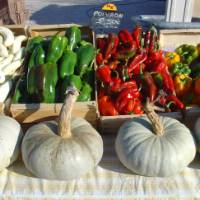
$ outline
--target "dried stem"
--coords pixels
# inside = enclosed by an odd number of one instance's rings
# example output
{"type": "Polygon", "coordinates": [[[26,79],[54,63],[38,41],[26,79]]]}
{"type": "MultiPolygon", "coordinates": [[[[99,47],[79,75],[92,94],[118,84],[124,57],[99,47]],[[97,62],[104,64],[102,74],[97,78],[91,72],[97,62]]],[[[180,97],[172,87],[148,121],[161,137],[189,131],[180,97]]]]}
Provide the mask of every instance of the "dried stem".
{"type": "Polygon", "coordinates": [[[71,119],[71,115],[74,103],[75,103],[78,95],[78,91],[73,87],[68,87],[66,93],[66,97],[64,101],[63,105],[60,112],[58,124],[58,135],[62,137],[63,138],[68,138],[72,136],[71,131],[71,125],[70,127],[71,119]]]}
{"type": "Polygon", "coordinates": [[[149,101],[149,100],[148,98],[144,107],[144,110],[147,116],[151,122],[152,124],[153,129],[156,134],[156,135],[161,136],[164,134],[164,128],[162,122],[161,122],[159,117],[155,112],[155,108],[154,104],[149,101]]]}

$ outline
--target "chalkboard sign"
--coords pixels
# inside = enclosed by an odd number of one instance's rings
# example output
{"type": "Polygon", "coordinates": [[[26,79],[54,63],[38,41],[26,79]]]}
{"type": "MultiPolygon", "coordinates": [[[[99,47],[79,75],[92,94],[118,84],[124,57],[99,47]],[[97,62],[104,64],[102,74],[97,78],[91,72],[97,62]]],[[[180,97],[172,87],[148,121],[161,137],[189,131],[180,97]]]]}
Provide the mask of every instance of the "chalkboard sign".
{"type": "Polygon", "coordinates": [[[124,16],[124,13],[115,11],[97,10],[96,9],[93,13],[92,20],[91,18],[92,25],[94,29],[114,29],[119,28],[119,27],[124,16]]]}

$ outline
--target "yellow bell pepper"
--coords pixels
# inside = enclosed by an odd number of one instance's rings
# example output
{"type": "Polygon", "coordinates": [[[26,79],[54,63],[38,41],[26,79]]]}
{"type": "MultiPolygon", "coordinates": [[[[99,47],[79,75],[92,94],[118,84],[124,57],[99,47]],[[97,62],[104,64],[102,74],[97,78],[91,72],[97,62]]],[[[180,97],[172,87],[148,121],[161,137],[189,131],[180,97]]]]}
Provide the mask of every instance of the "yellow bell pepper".
{"type": "Polygon", "coordinates": [[[175,63],[180,62],[180,56],[175,52],[168,52],[167,54],[166,52],[165,59],[166,63],[169,68],[175,63]]]}
{"type": "Polygon", "coordinates": [[[174,79],[174,85],[176,93],[177,96],[180,97],[184,96],[185,95],[191,90],[192,90],[192,77],[191,79],[188,75],[184,74],[179,74],[181,75],[176,75],[174,79]]]}

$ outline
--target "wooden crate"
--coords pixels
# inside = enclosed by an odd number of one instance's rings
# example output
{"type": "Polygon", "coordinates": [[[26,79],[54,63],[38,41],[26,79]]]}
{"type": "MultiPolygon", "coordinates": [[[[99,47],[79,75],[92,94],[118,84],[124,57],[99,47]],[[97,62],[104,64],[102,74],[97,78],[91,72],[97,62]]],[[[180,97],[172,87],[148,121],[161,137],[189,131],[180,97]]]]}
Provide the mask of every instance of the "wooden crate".
{"type": "MultiPolygon", "coordinates": [[[[45,120],[50,120],[55,119],[58,117],[62,104],[60,103],[56,103],[48,104],[43,103],[39,104],[12,104],[10,108],[11,115],[21,123],[26,128],[30,126],[32,124],[45,120]]],[[[90,101],[88,102],[76,102],[73,111],[72,116],[81,117],[85,118],[87,120],[95,127],[96,127],[97,120],[96,109],[96,102],[94,101],[90,101]]],[[[49,36],[53,35],[59,31],[62,36],[67,28],[75,24],[64,24],[62,25],[35,25],[27,27],[26,32],[30,39],[31,38],[39,35],[44,36],[49,36]]],[[[88,27],[85,27],[79,26],[82,32],[82,36],[84,39],[93,43],[93,34],[92,30],[88,27]]],[[[1,107],[0,107],[1,110],[3,108],[1,107]]]]}
{"type": "MultiPolygon", "coordinates": [[[[193,44],[195,45],[200,42],[200,29],[186,29],[182,30],[178,29],[176,30],[160,30],[159,34],[160,38],[160,44],[162,49],[167,50],[174,50],[177,46],[185,43],[189,44],[193,44]]],[[[97,104],[98,128],[101,133],[109,134],[110,133],[117,133],[118,130],[122,124],[126,121],[131,119],[137,116],[133,115],[129,115],[107,116],[101,116],[99,112],[98,106],[98,102],[97,104]]],[[[195,107],[191,108],[187,108],[185,111],[181,112],[161,113],[159,113],[159,115],[169,117],[176,119],[180,121],[190,128],[192,130],[196,121],[199,116],[200,118],[200,107],[195,107]]],[[[98,35],[95,37],[102,37],[102,35],[98,35]]],[[[97,91],[96,93],[96,101],[97,99],[97,91]]]]}

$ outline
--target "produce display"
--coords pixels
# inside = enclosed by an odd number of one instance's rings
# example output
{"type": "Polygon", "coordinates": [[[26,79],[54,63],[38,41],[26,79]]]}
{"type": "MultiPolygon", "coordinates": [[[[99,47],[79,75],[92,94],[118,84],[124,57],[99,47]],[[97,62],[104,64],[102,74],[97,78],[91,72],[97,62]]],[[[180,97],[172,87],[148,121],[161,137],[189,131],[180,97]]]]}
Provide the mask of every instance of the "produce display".
{"type": "Polygon", "coordinates": [[[120,160],[126,167],[135,173],[146,176],[156,176],[161,177],[172,176],[177,174],[181,172],[194,158],[196,153],[196,149],[194,140],[188,128],[177,120],[171,118],[159,116],[154,112],[154,106],[147,101],[146,105],[144,107],[145,112],[147,116],[136,117],[124,123],[119,130],[118,133],[115,144],[115,149],[120,160]]]}
{"type": "Polygon", "coordinates": [[[197,44],[197,46],[187,44],[183,44],[176,48],[174,52],[169,52],[165,55],[165,59],[168,65],[169,70],[171,75],[173,78],[175,90],[177,97],[187,106],[196,105],[200,105],[200,56],[199,58],[200,52],[199,50],[200,44],[197,44]]]}
{"type": "Polygon", "coordinates": [[[0,90],[1,94],[0,98],[0,102],[4,102],[8,95],[10,91],[13,84],[12,78],[16,75],[17,75],[17,70],[22,66],[24,54],[24,48],[21,44],[28,39],[25,35],[14,36],[14,33],[9,29],[5,27],[0,26],[0,90]]]}
{"type": "Polygon", "coordinates": [[[83,41],[81,31],[78,27],[74,26],[67,29],[64,36],[58,33],[52,36],[47,37],[37,36],[29,40],[26,50],[27,56],[27,69],[25,69],[25,74],[22,78],[20,83],[15,93],[13,100],[14,103],[48,103],[63,102],[65,91],[68,86],[74,86],[79,90],[80,94],[77,100],[80,101],[89,101],[92,99],[94,82],[94,75],[93,62],[95,55],[95,49],[91,43],[84,40],[83,41]]]}
{"type": "Polygon", "coordinates": [[[10,117],[2,115],[0,115],[0,153],[1,151],[0,158],[0,171],[1,171],[10,165],[16,160],[17,160],[20,152],[21,144],[23,136],[23,133],[20,124],[14,119],[10,117]]]}
{"type": "Polygon", "coordinates": [[[71,113],[75,102],[78,96],[78,91],[74,88],[68,88],[66,94],[66,98],[62,107],[59,118],[58,123],[55,121],[49,121],[40,123],[31,127],[26,133],[23,140],[22,145],[22,157],[26,167],[35,175],[40,178],[64,180],[78,178],[82,175],[91,170],[98,164],[101,159],[103,152],[103,142],[101,137],[98,133],[85,119],[79,118],[71,118],[71,113]]]}
{"type": "Polygon", "coordinates": [[[136,26],[132,33],[125,29],[118,32],[118,34],[110,33],[106,36],[97,38],[97,51],[96,60],[98,67],[96,73],[98,84],[98,106],[101,116],[109,116],[129,114],[143,114],[143,106],[148,96],[155,105],[160,107],[160,111],[168,112],[182,110],[187,106],[191,104],[199,104],[200,94],[199,90],[200,76],[199,69],[200,64],[194,64],[199,58],[198,48],[194,46],[185,44],[177,47],[176,52],[167,52],[167,53],[159,48],[159,42],[156,29],[153,27],[144,32],[140,26],[136,26]]]}

